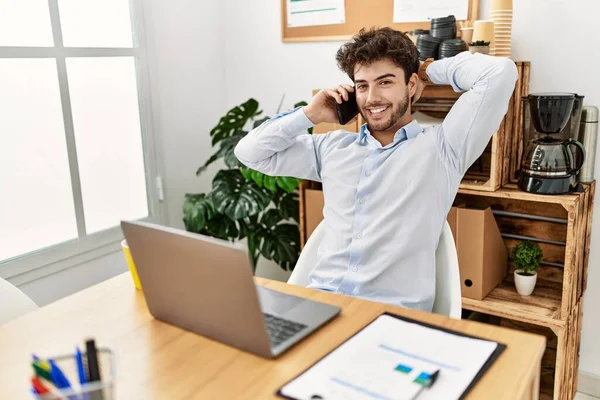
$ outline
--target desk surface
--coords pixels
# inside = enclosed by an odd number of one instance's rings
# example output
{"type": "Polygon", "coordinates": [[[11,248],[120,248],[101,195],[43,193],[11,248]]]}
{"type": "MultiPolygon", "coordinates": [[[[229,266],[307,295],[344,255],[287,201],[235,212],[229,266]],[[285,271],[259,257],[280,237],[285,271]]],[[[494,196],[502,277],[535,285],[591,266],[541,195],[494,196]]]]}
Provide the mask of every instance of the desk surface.
{"type": "Polygon", "coordinates": [[[70,352],[87,337],[95,336],[98,345],[112,348],[117,355],[116,399],[123,399],[259,399],[276,398],[275,393],[280,386],[297,375],[383,312],[387,311],[481,337],[505,343],[508,347],[470,393],[467,399],[515,399],[528,398],[532,380],[539,372],[539,364],[546,345],[544,337],[469,321],[452,320],[445,317],[289,285],[257,278],[257,282],[273,289],[337,305],[343,309],[338,317],[276,360],[266,360],[221,344],[158,321],[149,314],[142,293],[135,290],[129,274],[123,274],[26,315],[0,327],[0,398],[30,399],[28,381],[31,371],[28,361],[32,351],[46,357],[70,352]]]}

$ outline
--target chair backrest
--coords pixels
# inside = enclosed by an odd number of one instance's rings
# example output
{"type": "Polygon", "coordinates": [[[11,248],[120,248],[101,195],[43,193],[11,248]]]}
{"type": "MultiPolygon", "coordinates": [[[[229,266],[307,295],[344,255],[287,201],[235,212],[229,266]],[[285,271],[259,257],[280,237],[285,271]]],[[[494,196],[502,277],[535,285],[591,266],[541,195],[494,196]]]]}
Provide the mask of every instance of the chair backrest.
{"type": "Polygon", "coordinates": [[[287,283],[300,286],[307,286],[309,283],[308,277],[310,272],[314,267],[318,261],[317,256],[317,252],[319,245],[322,240],[324,235],[325,225],[324,221],[321,221],[312,233],[306,243],[302,251],[294,269],[287,283]]]}
{"type": "MultiPolygon", "coordinates": [[[[433,308],[434,313],[445,315],[453,318],[460,319],[462,303],[461,294],[461,285],[459,271],[458,258],[450,226],[445,222],[436,253],[436,290],[433,308]]],[[[322,221],[313,232],[306,243],[302,251],[298,261],[287,283],[305,287],[309,284],[308,275],[317,262],[317,249],[324,235],[324,221],[322,221]]]]}
{"type": "Polygon", "coordinates": [[[39,307],[26,295],[20,290],[20,289],[0,277],[0,326],[10,320],[28,312],[33,311],[39,307]]]}
{"type": "Polygon", "coordinates": [[[433,308],[434,313],[445,315],[460,320],[462,309],[461,282],[460,278],[458,258],[453,236],[449,224],[445,221],[436,252],[436,285],[435,298],[433,308]]]}

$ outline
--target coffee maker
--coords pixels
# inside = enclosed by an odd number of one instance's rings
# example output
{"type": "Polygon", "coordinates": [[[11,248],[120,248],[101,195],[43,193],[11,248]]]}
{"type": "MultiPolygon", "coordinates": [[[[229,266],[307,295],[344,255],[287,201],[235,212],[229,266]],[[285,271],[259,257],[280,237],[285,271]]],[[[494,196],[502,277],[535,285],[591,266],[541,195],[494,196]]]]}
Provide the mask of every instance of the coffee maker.
{"type": "Polygon", "coordinates": [[[573,93],[537,93],[524,97],[523,101],[525,121],[524,137],[526,141],[526,149],[523,156],[518,184],[521,189],[528,192],[542,194],[562,194],[572,192],[577,184],[576,177],[583,164],[585,153],[583,146],[578,140],[578,128],[582,105],[583,96],[579,96],[573,93]]]}

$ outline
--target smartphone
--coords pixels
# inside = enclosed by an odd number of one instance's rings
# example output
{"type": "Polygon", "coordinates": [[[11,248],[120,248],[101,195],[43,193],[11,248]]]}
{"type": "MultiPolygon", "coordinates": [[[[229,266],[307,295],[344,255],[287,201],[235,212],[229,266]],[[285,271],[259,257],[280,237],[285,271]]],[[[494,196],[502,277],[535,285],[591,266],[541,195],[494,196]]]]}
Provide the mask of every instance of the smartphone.
{"type": "Polygon", "coordinates": [[[357,115],[359,111],[356,101],[356,92],[355,91],[351,92],[348,92],[348,101],[343,101],[341,105],[336,102],[335,106],[339,122],[341,125],[345,125],[357,115]]]}

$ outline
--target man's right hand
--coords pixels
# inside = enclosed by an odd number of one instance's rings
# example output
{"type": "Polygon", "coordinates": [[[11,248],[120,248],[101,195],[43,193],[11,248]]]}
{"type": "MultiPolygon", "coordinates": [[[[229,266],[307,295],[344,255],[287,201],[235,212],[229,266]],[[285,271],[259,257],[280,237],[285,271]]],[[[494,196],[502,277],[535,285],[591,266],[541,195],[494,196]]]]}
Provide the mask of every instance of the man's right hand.
{"type": "Polygon", "coordinates": [[[323,122],[330,123],[339,123],[335,107],[336,103],[340,104],[344,101],[348,101],[348,92],[352,92],[355,90],[351,85],[343,84],[331,89],[322,89],[313,97],[308,105],[303,107],[305,113],[312,123],[316,125],[323,122]]]}

